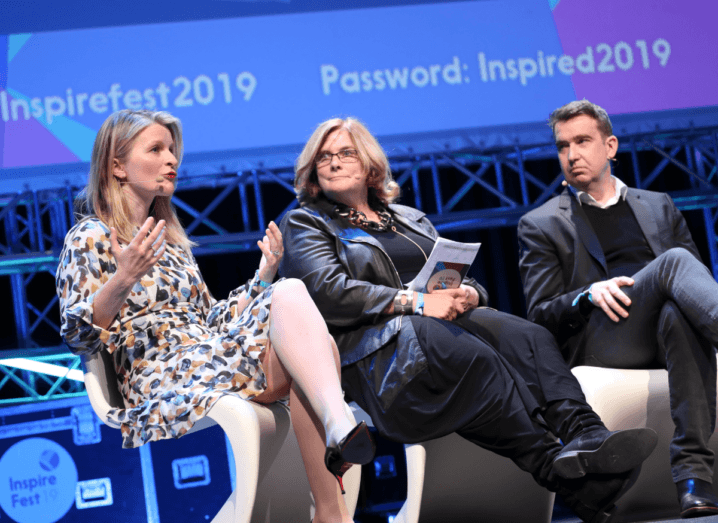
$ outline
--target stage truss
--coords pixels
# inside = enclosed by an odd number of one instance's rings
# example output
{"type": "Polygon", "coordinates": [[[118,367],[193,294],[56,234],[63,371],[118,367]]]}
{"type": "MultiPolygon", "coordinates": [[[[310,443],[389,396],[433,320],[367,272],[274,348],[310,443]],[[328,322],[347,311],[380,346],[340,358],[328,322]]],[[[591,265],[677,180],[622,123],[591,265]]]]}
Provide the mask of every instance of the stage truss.
{"type": "MultiPolygon", "coordinates": [[[[56,296],[42,303],[32,303],[27,291],[36,278],[43,277],[45,286],[52,281],[65,234],[74,222],[71,203],[81,188],[69,185],[61,189],[35,190],[0,196],[0,220],[4,234],[0,239],[0,276],[9,278],[14,315],[14,326],[19,348],[0,352],[0,404],[23,403],[74,396],[83,392],[82,382],[67,378],[79,368],[79,359],[61,346],[56,296]],[[42,372],[19,368],[6,363],[18,358],[50,364],[69,371],[63,376],[51,377],[42,372]],[[33,336],[40,325],[58,334],[54,343],[38,342],[33,336]]],[[[461,148],[414,154],[402,149],[389,156],[393,173],[403,192],[402,203],[424,210],[441,233],[515,226],[523,214],[546,201],[560,190],[562,181],[554,144],[504,146],[488,149],[463,143],[461,148]]],[[[219,166],[215,175],[194,175],[190,169],[181,170],[174,202],[190,236],[198,245],[194,252],[198,256],[255,250],[270,218],[276,221],[297,205],[292,185],[293,170],[289,160],[284,167],[265,168],[260,165],[238,172],[227,172],[219,166]]],[[[620,175],[628,185],[646,189],[669,190],[680,210],[700,210],[703,215],[711,271],[718,279],[718,245],[716,241],[716,223],[718,219],[718,126],[669,132],[620,136],[620,175]]],[[[5,329],[11,329],[9,317],[5,329]]]]}

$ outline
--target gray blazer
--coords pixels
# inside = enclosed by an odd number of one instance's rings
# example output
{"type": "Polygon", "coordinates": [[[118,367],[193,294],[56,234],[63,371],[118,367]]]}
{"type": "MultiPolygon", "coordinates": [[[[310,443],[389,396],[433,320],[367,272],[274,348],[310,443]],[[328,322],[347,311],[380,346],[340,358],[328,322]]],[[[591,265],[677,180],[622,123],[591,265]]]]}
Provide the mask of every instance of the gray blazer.
{"type": "MultiPolygon", "coordinates": [[[[571,356],[584,345],[584,328],[588,320],[572,302],[594,282],[608,279],[608,271],[602,248],[581,205],[570,189],[566,188],[561,194],[523,216],[518,224],[519,264],[527,306],[529,319],[545,327],[554,334],[566,359],[571,363],[571,356]]],[[[683,217],[668,194],[628,188],[626,198],[654,255],[658,256],[671,248],[683,247],[701,260],[683,217]]]]}

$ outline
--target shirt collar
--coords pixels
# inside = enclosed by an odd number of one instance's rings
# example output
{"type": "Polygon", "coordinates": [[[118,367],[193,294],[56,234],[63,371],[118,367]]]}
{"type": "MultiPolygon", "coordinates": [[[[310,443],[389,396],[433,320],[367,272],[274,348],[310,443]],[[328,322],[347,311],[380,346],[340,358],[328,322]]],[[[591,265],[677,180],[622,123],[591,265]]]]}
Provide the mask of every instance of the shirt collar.
{"type": "Polygon", "coordinates": [[[585,204],[605,209],[618,203],[620,199],[625,199],[628,187],[619,179],[612,175],[611,177],[614,183],[615,191],[615,195],[604,204],[600,204],[589,194],[583,191],[578,190],[571,186],[569,187],[576,197],[580,204],[585,204]]]}

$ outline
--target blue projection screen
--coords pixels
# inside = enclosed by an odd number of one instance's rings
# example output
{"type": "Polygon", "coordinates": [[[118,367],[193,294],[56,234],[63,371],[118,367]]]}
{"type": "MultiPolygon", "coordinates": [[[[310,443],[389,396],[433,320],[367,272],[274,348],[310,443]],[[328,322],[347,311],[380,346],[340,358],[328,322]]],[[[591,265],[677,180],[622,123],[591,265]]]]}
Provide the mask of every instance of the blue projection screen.
{"type": "Polygon", "coordinates": [[[634,0],[628,8],[621,0],[608,0],[599,7],[589,0],[497,0],[418,5],[0,36],[0,48],[7,51],[6,69],[0,71],[0,164],[18,184],[41,173],[48,186],[65,184],[64,174],[89,161],[95,132],[110,113],[123,108],[168,110],[183,121],[187,156],[286,148],[296,150],[318,122],[335,115],[354,115],[365,121],[375,134],[384,137],[545,121],[551,109],[573,99],[586,97],[604,106],[611,113],[636,113],[718,105],[718,67],[718,47],[711,24],[718,14],[718,2],[634,0]]]}

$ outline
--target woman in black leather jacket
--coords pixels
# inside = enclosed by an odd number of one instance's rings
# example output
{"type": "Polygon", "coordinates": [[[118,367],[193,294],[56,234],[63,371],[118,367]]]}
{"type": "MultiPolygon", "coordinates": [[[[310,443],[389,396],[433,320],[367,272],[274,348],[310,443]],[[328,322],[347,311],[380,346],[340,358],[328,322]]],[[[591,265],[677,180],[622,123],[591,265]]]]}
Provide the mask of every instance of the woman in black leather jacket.
{"type": "Polygon", "coordinates": [[[281,224],[286,252],[279,269],[282,276],[302,279],[334,336],[340,351],[343,387],[356,402],[369,413],[381,435],[403,443],[424,441],[455,432],[471,441],[512,459],[519,467],[531,473],[539,484],[560,492],[585,521],[607,521],[617,497],[629,486],[631,473],[652,451],[656,437],[649,428],[610,433],[586,402],[580,388],[562,358],[553,337],[544,329],[522,319],[484,307],[488,301],[486,290],[473,279],[465,279],[461,287],[423,294],[401,290],[420,271],[438,235],[422,211],[391,203],[399,194],[383,150],[364,126],[353,118],[328,120],[318,126],[297,161],[295,187],[302,207],[287,214],[281,224]],[[564,440],[565,448],[555,441],[554,434],[564,440]]]}

